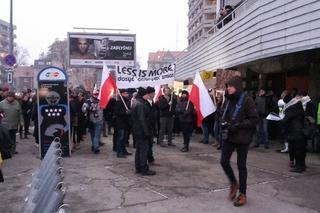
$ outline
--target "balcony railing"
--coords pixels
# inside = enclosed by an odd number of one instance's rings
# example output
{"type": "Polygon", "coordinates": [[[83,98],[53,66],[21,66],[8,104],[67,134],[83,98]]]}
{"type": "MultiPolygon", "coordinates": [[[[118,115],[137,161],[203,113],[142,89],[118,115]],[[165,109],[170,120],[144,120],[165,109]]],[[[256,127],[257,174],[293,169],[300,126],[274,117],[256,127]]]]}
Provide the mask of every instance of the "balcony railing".
{"type": "Polygon", "coordinates": [[[230,13],[225,17],[214,25],[208,32],[209,36],[211,34],[213,34],[223,27],[229,22],[225,21],[231,17],[232,20],[244,13],[255,3],[258,1],[256,0],[247,0],[245,1],[237,7],[230,13]]]}

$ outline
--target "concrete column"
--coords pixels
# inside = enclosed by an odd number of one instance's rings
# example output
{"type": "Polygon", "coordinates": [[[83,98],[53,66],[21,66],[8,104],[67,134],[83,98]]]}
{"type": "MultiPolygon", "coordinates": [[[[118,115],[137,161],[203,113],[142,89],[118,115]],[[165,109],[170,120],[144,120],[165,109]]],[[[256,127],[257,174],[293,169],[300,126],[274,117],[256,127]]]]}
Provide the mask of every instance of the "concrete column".
{"type": "Polygon", "coordinates": [[[258,85],[259,88],[258,89],[262,87],[265,87],[266,85],[266,74],[261,74],[263,73],[259,74],[259,87],[258,85]]]}
{"type": "Polygon", "coordinates": [[[220,15],[219,16],[219,11],[220,9],[223,5],[221,3],[222,0],[216,0],[216,21],[218,19],[220,15]]]}

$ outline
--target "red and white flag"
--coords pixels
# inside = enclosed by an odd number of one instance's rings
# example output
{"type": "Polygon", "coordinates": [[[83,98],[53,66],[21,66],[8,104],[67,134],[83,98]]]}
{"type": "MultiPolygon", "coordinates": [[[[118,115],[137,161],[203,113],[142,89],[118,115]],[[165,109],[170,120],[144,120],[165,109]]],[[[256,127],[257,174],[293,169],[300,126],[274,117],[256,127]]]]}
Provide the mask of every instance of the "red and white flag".
{"type": "Polygon", "coordinates": [[[154,100],[153,98],[154,103],[158,101],[161,95],[162,97],[163,94],[161,85],[157,85],[159,86],[155,86],[155,93],[154,100]]]}
{"type": "Polygon", "coordinates": [[[210,96],[207,89],[204,84],[199,73],[197,71],[194,81],[190,94],[189,99],[194,105],[195,106],[195,110],[197,114],[197,125],[201,127],[202,120],[209,115],[216,111],[216,107],[213,102],[213,101],[210,96]]]}
{"type": "Polygon", "coordinates": [[[98,98],[100,101],[100,106],[103,108],[105,108],[112,97],[115,93],[117,89],[116,85],[110,73],[110,71],[105,63],[104,62],[102,73],[102,77],[100,89],[98,98]]]}

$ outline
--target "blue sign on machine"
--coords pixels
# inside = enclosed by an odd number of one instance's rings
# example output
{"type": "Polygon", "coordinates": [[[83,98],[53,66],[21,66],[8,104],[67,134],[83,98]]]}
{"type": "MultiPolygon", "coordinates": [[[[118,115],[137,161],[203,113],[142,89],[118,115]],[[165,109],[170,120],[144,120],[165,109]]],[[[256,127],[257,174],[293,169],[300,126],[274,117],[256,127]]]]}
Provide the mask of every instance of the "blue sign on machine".
{"type": "Polygon", "coordinates": [[[14,66],[16,63],[16,57],[13,55],[9,55],[11,54],[7,55],[4,59],[4,60],[6,64],[6,65],[10,66],[14,66]]]}

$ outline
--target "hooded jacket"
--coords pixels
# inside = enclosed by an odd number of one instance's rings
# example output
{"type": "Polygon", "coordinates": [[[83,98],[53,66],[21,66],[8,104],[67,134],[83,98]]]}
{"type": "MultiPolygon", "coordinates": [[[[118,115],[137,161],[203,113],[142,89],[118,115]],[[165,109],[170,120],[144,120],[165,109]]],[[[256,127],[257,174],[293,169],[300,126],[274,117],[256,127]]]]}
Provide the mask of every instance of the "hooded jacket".
{"type": "Polygon", "coordinates": [[[252,98],[247,95],[245,95],[243,102],[235,120],[232,120],[232,116],[235,110],[240,97],[243,92],[242,83],[242,79],[239,77],[235,77],[227,82],[227,85],[235,86],[236,90],[235,94],[230,95],[226,94],[227,101],[225,103],[222,111],[222,115],[229,101],[229,105],[226,111],[226,115],[224,121],[228,123],[229,127],[228,136],[228,141],[237,144],[249,144],[252,142],[252,138],[254,134],[256,129],[256,125],[258,121],[258,114],[256,108],[255,103],[252,98]]]}
{"type": "Polygon", "coordinates": [[[302,102],[294,98],[294,99],[287,103],[285,107],[284,112],[285,115],[282,121],[281,121],[284,128],[284,132],[287,140],[290,141],[300,141],[304,138],[303,133],[303,129],[305,114],[303,107],[302,102]]]}

